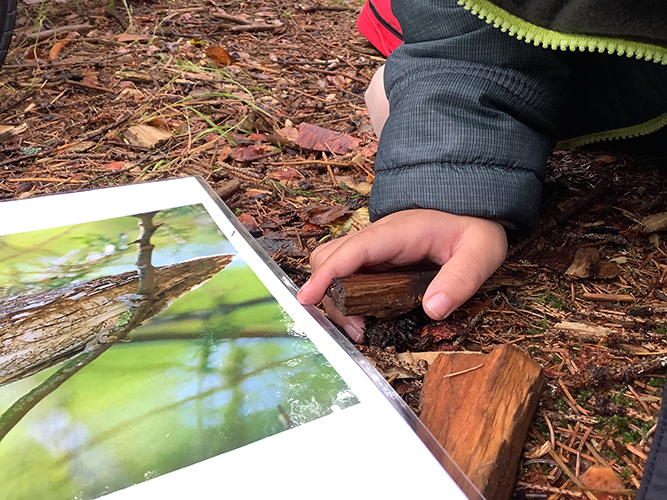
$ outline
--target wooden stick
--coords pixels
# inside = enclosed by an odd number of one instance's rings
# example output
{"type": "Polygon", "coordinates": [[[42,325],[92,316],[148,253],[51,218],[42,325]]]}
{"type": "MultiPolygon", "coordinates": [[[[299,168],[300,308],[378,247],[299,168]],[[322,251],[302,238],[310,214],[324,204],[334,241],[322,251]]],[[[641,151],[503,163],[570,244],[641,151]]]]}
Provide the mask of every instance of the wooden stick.
{"type": "Polygon", "coordinates": [[[75,25],[59,27],[54,29],[42,31],[37,33],[32,33],[25,35],[24,40],[31,41],[39,41],[46,38],[59,34],[73,32],[80,32],[83,34],[87,33],[91,29],[90,25],[86,24],[79,25],[75,25]]]}
{"type": "Polygon", "coordinates": [[[635,302],[635,297],[631,295],[621,294],[614,294],[592,293],[583,293],[581,297],[585,300],[597,301],[618,302],[632,303],[635,302]]]}
{"type": "Polygon", "coordinates": [[[334,278],[334,283],[327,291],[327,295],[332,299],[334,304],[345,316],[358,315],[371,315],[379,318],[395,316],[409,311],[419,306],[428,286],[438,271],[423,271],[418,272],[382,273],[372,275],[360,274],[339,278],[334,278]]]}

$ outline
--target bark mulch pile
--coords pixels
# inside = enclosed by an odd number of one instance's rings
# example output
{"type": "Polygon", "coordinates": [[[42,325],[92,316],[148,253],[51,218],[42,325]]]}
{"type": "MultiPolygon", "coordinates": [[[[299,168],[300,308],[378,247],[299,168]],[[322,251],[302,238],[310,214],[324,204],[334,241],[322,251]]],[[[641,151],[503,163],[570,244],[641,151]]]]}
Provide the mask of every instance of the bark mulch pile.
{"type": "MultiPolygon", "coordinates": [[[[14,44],[0,75],[0,198],[8,199],[190,175],[203,176],[297,284],[302,284],[309,272],[308,255],[318,244],[368,225],[367,207],[377,144],[362,97],[373,73],[385,60],[356,32],[355,21],[362,0],[306,5],[277,0],[235,2],[163,0],[105,3],[82,0],[21,1],[14,44]]],[[[666,177],[657,170],[660,160],[602,150],[555,151],[549,161],[542,229],[528,240],[514,243],[507,262],[482,290],[447,321],[435,323],[414,312],[389,326],[376,323],[369,331],[369,346],[359,346],[366,353],[471,350],[486,352],[505,342],[518,346],[544,367],[547,382],[527,439],[515,489],[524,498],[592,498],[581,489],[580,477],[592,464],[610,467],[624,483],[623,498],[632,497],[639,485],[656,424],[667,360],[667,202],[666,177]]],[[[392,384],[418,414],[420,378],[393,380],[392,384]]]]}

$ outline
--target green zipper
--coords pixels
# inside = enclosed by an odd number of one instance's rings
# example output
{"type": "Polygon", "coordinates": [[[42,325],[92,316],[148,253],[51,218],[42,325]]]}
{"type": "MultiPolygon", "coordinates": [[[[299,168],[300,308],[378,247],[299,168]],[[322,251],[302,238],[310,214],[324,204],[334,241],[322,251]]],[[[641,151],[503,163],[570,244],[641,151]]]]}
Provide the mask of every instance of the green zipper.
{"type": "Polygon", "coordinates": [[[556,150],[567,150],[598,142],[632,138],[650,134],[667,125],[667,112],[646,122],[637,125],[616,129],[590,134],[570,139],[563,140],[558,142],[555,147],[556,150]]]}
{"type": "MultiPolygon", "coordinates": [[[[530,23],[508,13],[487,0],[457,0],[458,4],[486,22],[516,38],[532,44],[546,48],[575,51],[585,51],[605,53],[636,58],[667,65],[667,48],[655,45],[619,39],[582,35],[570,35],[546,29],[530,23]]],[[[646,122],[628,127],[590,134],[561,141],[556,144],[556,149],[570,149],[597,142],[638,137],[652,133],[667,125],[667,112],[646,122]]]]}
{"type": "Polygon", "coordinates": [[[667,64],[667,48],[645,43],[594,36],[566,34],[546,29],[530,23],[508,13],[487,0],[459,0],[456,2],[484,21],[521,40],[548,48],[575,51],[575,50],[597,52],[603,52],[667,64]]]}

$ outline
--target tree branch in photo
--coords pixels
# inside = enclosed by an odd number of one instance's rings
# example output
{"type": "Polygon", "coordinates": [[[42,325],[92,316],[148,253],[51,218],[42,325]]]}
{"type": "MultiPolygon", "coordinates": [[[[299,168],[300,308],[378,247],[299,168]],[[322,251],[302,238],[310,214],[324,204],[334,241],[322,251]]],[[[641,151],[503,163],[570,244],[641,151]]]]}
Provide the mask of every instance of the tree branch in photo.
{"type": "Polygon", "coordinates": [[[153,224],[153,218],[157,212],[136,215],[141,234],[135,242],[138,246],[137,271],[95,279],[83,284],[7,300],[0,303],[0,333],[0,338],[4,338],[0,352],[0,385],[28,376],[71,357],[59,370],[30,392],[19,399],[0,416],[0,441],[30,410],[75,374],[127,335],[144,321],[162,311],[169,303],[210,278],[233,260],[231,255],[216,256],[157,268],[152,267],[152,252],[155,246],[149,241],[160,225],[153,224]],[[158,288],[157,273],[161,276],[158,288]]]}

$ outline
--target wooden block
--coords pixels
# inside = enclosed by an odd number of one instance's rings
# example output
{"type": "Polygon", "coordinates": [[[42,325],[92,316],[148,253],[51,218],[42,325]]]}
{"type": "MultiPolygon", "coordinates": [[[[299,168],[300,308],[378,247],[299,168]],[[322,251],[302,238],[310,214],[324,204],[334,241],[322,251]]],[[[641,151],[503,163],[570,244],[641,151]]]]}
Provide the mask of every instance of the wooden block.
{"type": "Polygon", "coordinates": [[[542,380],[542,368],[524,353],[512,345],[503,345],[495,348],[491,354],[463,354],[451,353],[437,358],[426,375],[421,395],[422,412],[420,418],[453,459],[488,500],[506,500],[510,498],[515,479],[519,459],[530,421],[538,403],[542,380]]]}
{"type": "Polygon", "coordinates": [[[335,307],[339,309],[344,316],[359,315],[370,315],[380,318],[395,316],[405,313],[419,306],[425,291],[437,272],[432,270],[422,272],[404,272],[371,274],[359,274],[346,277],[334,278],[334,283],[327,291],[327,295],[332,298],[335,307]]]}
{"type": "MultiPolygon", "coordinates": [[[[438,271],[409,270],[407,271],[372,274],[356,274],[346,277],[334,278],[333,283],[327,290],[327,294],[332,300],[334,305],[345,316],[357,315],[372,316],[379,318],[394,317],[421,306],[422,298],[430,283],[436,275],[438,271]]],[[[505,286],[519,286],[523,282],[510,276],[503,276],[493,275],[480,287],[480,292],[490,291],[505,286]]]]}

